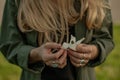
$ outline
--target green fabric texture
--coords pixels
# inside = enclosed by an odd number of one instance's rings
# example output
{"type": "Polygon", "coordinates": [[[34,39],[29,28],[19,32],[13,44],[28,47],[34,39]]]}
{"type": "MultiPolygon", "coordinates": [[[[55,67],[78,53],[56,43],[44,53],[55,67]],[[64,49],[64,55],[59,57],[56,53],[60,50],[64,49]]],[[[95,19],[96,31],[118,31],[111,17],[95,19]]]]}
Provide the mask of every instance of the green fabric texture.
{"type": "MultiPolygon", "coordinates": [[[[17,8],[15,4],[14,0],[6,0],[5,8],[4,11],[2,24],[1,28],[0,45],[0,49],[1,51],[8,61],[19,66],[24,70],[31,71],[35,73],[40,73],[42,70],[44,66],[44,64],[40,63],[42,64],[34,64],[34,66],[29,68],[28,62],[29,54],[31,50],[32,49],[36,47],[37,46],[33,46],[33,45],[37,45],[32,42],[34,44],[32,45],[31,43],[31,45],[27,43],[30,43],[30,41],[25,41],[27,40],[27,36],[25,39],[24,37],[29,33],[24,34],[20,32],[17,26],[17,22],[16,18],[17,12],[17,8]],[[38,66],[40,68],[37,68],[38,66]],[[34,68],[35,66],[36,68],[34,68]]],[[[31,39],[35,39],[35,40],[32,41],[35,41],[37,39],[35,37],[38,37],[33,35],[36,34],[35,35],[37,34],[33,31],[32,32],[33,34],[29,36],[31,39]],[[31,36],[35,36],[33,37],[31,36]]],[[[31,34],[30,32],[29,34],[31,34]]]]}
{"type": "MultiPolygon", "coordinates": [[[[33,64],[30,64],[28,63],[29,59],[29,54],[31,50],[32,49],[36,47],[37,47],[37,35],[38,35],[36,31],[34,31],[23,33],[18,29],[17,22],[17,11],[18,9],[16,5],[15,4],[15,0],[6,0],[3,17],[1,29],[0,34],[0,50],[2,53],[10,63],[17,65],[22,68],[23,72],[22,70],[21,80],[41,80],[40,77],[41,77],[41,73],[45,66],[44,63],[40,62],[37,62],[33,64]]],[[[75,35],[78,41],[80,38],[85,37],[85,39],[84,43],[91,44],[93,44],[97,46],[99,50],[99,55],[95,60],[89,61],[88,65],[84,67],[82,67],[76,68],[76,74],[75,72],[76,78],[76,80],[96,80],[95,78],[94,67],[99,65],[104,62],[109,53],[111,52],[114,47],[114,45],[112,37],[112,23],[111,12],[110,10],[106,10],[107,13],[101,28],[99,29],[95,29],[89,30],[87,29],[84,21],[79,21],[75,26],[75,35]]]]}

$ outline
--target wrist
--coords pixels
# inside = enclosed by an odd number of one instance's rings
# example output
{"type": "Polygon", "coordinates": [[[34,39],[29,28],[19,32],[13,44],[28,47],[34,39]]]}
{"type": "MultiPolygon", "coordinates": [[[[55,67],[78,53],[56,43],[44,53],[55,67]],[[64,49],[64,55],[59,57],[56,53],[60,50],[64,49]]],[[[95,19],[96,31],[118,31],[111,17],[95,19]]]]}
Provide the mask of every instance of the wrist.
{"type": "Polygon", "coordinates": [[[30,52],[30,56],[29,59],[30,63],[32,63],[36,62],[41,61],[41,56],[40,58],[39,51],[38,53],[35,47],[34,50],[33,48],[30,52]]]}
{"type": "Polygon", "coordinates": [[[98,56],[98,47],[96,45],[92,45],[92,53],[91,60],[93,60],[97,58],[98,56]]]}

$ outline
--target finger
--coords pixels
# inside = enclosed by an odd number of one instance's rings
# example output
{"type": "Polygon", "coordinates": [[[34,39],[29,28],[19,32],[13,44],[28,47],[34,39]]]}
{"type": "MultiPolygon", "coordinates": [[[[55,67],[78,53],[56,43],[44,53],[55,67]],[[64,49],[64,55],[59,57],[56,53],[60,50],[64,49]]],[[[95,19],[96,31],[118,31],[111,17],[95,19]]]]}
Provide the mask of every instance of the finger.
{"type": "Polygon", "coordinates": [[[77,44],[76,51],[84,53],[88,53],[91,52],[91,47],[89,45],[83,44],[79,44],[78,46],[77,44]]]}
{"type": "Polygon", "coordinates": [[[70,55],[71,55],[79,59],[82,58],[84,58],[83,53],[79,53],[71,50],[68,50],[69,54],[70,55]]]}
{"type": "Polygon", "coordinates": [[[55,54],[55,58],[58,59],[64,54],[65,50],[64,49],[60,49],[59,51],[53,54],[54,56],[55,54]]]}
{"type": "Polygon", "coordinates": [[[70,58],[72,64],[76,67],[80,67],[80,64],[78,64],[74,63],[70,58]]]}
{"type": "Polygon", "coordinates": [[[53,63],[49,61],[47,61],[45,63],[47,66],[51,66],[49,65],[53,63]]]}
{"type": "Polygon", "coordinates": [[[59,65],[58,68],[62,68],[61,69],[65,67],[67,64],[67,59],[62,63],[64,64],[59,65]]]}
{"type": "Polygon", "coordinates": [[[81,67],[85,66],[88,62],[90,60],[85,60],[85,63],[84,64],[80,64],[80,62],[78,63],[76,63],[70,58],[71,63],[76,67],[81,67]]]}
{"type": "Polygon", "coordinates": [[[56,49],[61,48],[61,45],[57,43],[49,42],[45,44],[45,47],[49,49],[56,49]]]}
{"type": "Polygon", "coordinates": [[[76,58],[81,59],[91,59],[91,53],[80,53],[72,51],[69,50],[69,54],[67,55],[71,55],[76,58]]]}
{"type": "Polygon", "coordinates": [[[64,63],[66,59],[67,55],[67,51],[64,51],[63,55],[59,58],[59,63],[60,65],[64,63]]]}
{"type": "Polygon", "coordinates": [[[83,53],[83,59],[91,59],[91,53],[83,53]]]}
{"type": "Polygon", "coordinates": [[[80,63],[80,59],[74,57],[70,55],[70,59],[75,63],[79,64],[80,63]]]}
{"type": "Polygon", "coordinates": [[[47,61],[52,60],[56,60],[57,59],[63,54],[64,50],[62,49],[59,50],[59,51],[53,54],[54,53],[49,54],[47,57],[47,61]]]}
{"type": "Polygon", "coordinates": [[[57,64],[58,66],[58,60],[53,60],[45,62],[46,65],[52,67],[53,67],[53,64],[57,64]]]}
{"type": "MultiPolygon", "coordinates": [[[[70,56],[70,58],[74,63],[79,64],[80,64],[81,60],[81,59],[76,58],[72,56],[70,56]]],[[[84,64],[85,64],[89,61],[87,59],[84,59],[84,64]]]]}

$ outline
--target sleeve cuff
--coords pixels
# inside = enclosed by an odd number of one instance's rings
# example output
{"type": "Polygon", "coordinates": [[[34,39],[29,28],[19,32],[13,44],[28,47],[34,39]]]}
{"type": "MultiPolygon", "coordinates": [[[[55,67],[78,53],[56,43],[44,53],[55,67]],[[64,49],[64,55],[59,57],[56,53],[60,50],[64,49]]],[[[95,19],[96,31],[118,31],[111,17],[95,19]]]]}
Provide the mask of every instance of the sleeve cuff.
{"type": "Polygon", "coordinates": [[[38,73],[42,72],[42,71],[44,67],[45,66],[43,62],[37,62],[33,64],[29,64],[28,60],[29,62],[29,54],[32,48],[33,50],[34,47],[26,45],[23,46],[21,46],[18,52],[20,52],[17,58],[18,64],[19,65],[23,68],[21,69],[23,69],[34,72],[34,73],[38,73]]]}
{"type": "Polygon", "coordinates": [[[87,65],[87,66],[94,67],[99,65],[105,61],[106,57],[105,51],[102,44],[98,41],[97,41],[90,43],[96,46],[97,46],[99,54],[98,52],[98,54],[97,58],[93,59],[95,60],[90,60],[87,65]]]}

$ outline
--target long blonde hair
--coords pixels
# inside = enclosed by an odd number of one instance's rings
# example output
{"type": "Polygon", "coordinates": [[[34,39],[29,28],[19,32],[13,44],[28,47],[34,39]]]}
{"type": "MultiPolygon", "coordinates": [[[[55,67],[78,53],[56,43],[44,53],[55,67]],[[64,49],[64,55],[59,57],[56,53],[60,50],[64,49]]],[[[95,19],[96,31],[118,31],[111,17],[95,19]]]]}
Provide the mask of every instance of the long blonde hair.
{"type": "Polygon", "coordinates": [[[67,37],[66,40],[68,43],[69,35],[69,27],[67,26],[77,23],[78,20],[83,20],[83,17],[85,14],[86,24],[89,30],[90,29],[94,28],[98,28],[100,27],[105,16],[104,7],[105,7],[104,0],[81,0],[77,1],[80,3],[80,8],[79,12],[76,11],[75,6],[76,5],[75,2],[77,0],[20,0],[19,8],[18,13],[18,25],[21,31],[23,32],[32,31],[30,30],[35,30],[39,32],[39,36],[38,40],[40,45],[45,42],[50,41],[54,41],[60,43],[63,41],[65,36],[67,37]]]}

